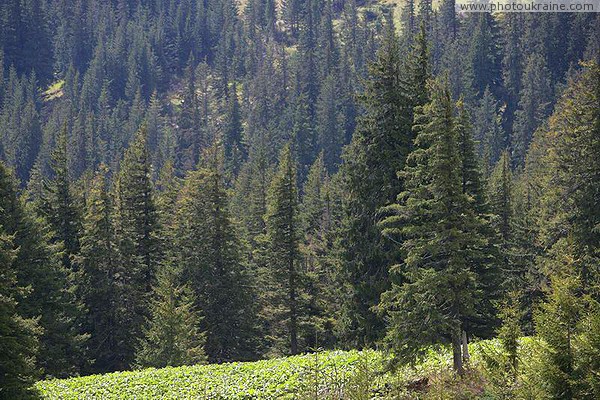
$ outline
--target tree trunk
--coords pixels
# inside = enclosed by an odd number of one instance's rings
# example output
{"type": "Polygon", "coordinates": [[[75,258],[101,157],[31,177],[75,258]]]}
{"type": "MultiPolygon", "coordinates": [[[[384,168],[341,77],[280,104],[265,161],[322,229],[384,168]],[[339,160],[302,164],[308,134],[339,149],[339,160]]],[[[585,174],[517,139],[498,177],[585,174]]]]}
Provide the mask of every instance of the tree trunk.
{"type": "Polygon", "coordinates": [[[468,339],[467,334],[465,330],[462,330],[462,358],[464,363],[467,364],[469,363],[470,357],[468,346],[468,339]]]}
{"type": "Polygon", "coordinates": [[[460,375],[464,374],[463,362],[462,358],[461,345],[461,329],[455,329],[452,335],[453,364],[454,371],[460,375]]]}
{"type": "Polygon", "coordinates": [[[297,325],[297,317],[296,294],[296,286],[295,277],[294,262],[292,258],[289,262],[289,289],[290,311],[290,346],[291,354],[294,355],[298,353],[297,325]]]}

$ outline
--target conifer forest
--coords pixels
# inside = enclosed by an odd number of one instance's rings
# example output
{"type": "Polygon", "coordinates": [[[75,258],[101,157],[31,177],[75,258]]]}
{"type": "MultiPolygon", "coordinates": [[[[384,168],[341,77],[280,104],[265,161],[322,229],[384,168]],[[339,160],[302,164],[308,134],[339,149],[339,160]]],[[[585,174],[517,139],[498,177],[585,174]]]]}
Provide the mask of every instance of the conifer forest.
{"type": "Polygon", "coordinates": [[[160,399],[600,399],[600,13],[458,13],[453,0],[0,0],[0,399],[160,399]],[[376,372],[358,359],[353,377],[338,386],[315,383],[314,389],[282,395],[194,393],[131,397],[44,395],[40,382],[74,382],[73,378],[168,367],[248,365],[280,359],[301,360],[353,351],[382,358],[376,372]],[[427,362],[435,352],[448,361],[408,379],[402,372],[427,362]],[[367,386],[383,376],[394,376],[383,390],[367,386]]]}

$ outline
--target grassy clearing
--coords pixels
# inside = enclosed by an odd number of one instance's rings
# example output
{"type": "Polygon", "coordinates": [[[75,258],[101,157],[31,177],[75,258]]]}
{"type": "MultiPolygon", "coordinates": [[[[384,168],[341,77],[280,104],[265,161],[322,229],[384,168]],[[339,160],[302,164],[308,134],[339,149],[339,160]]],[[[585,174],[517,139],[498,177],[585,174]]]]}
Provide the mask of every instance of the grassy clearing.
{"type": "Polygon", "coordinates": [[[60,80],[55,82],[43,93],[43,97],[44,101],[50,101],[59,98],[63,96],[63,90],[62,90],[65,82],[64,80],[60,80]]]}
{"type": "Polygon", "coordinates": [[[243,362],[214,365],[203,365],[122,372],[60,380],[41,381],[36,385],[44,399],[265,399],[392,399],[455,398],[442,396],[441,393],[465,393],[467,398],[480,398],[485,392],[485,380],[481,372],[483,354],[498,350],[498,344],[494,341],[484,341],[470,346],[472,355],[472,374],[467,381],[459,381],[450,373],[451,355],[447,349],[431,350],[422,362],[414,366],[404,366],[392,373],[387,367],[389,358],[381,352],[371,350],[363,351],[331,351],[253,362],[243,362]]]}
{"type": "Polygon", "coordinates": [[[317,378],[334,377],[341,384],[351,376],[353,370],[361,359],[368,357],[373,358],[373,363],[381,364],[381,357],[379,353],[371,352],[346,352],[336,351],[321,353],[317,355],[305,355],[254,362],[213,365],[202,365],[176,368],[148,369],[139,371],[123,372],[61,380],[40,381],[37,386],[45,399],[85,399],[89,398],[116,399],[144,399],[148,398],[175,399],[200,398],[233,399],[257,398],[261,399],[282,398],[296,398],[314,377],[310,372],[317,364],[320,371],[317,378]]]}

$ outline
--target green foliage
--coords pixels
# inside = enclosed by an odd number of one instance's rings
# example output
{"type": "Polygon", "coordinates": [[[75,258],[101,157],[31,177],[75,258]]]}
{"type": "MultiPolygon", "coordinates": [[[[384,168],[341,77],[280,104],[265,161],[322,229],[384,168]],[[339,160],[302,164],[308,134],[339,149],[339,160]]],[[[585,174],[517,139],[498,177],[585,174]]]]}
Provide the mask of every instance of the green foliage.
{"type": "Polygon", "coordinates": [[[104,168],[93,177],[87,194],[85,211],[83,219],[83,230],[80,241],[81,247],[80,252],[75,259],[77,265],[81,268],[82,276],[80,287],[80,292],[87,310],[86,330],[91,335],[88,344],[89,351],[88,355],[93,361],[92,371],[108,371],[118,366],[115,362],[115,355],[121,354],[121,347],[127,339],[118,321],[122,318],[120,300],[121,292],[126,289],[118,278],[125,273],[121,266],[117,248],[113,218],[113,204],[108,192],[106,177],[106,172],[104,168]]]}
{"type": "MultiPolygon", "coordinates": [[[[347,0],[274,1],[190,0],[63,0],[57,1],[5,0],[0,3],[0,157],[16,174],[0,171],[0,220],[16,288],[7,298],[8,312],[26,321],[37,320],[41,329],[35,368],[52,377],[130,367],[147,318],[151,318],[151,294],[160,287],[155,272],[171,264],[193,292],[194,309],[203,313],[199,331],[205,331],[207,359],[221,362],[316,348],[342,346],[376,346],[390,321],[392,339],[420,354],[418,346],[453,341],[455,360],[460,360],[459,338],[489,337],[499,321],[493,307],[501,289],[522,292],[523,332],[533,335],[535,303],[547,300],[547,285],[567,262],[577,278],[573,297],[586,300],[576,323],[595,329],[594,302],[599,300],[599,140],[599,66],[579,60],[598,60],[599,19],[593,13],[473,14],[458,18],[452,0],[415,2],[408,0],[396,31],[394,3],[347,0]],[[450,93],[427,85],[433,76],[449,71],[450,93]],[[282,147],[288,153],[277,162],[282,147]]],[[[578,327],[573,342],[576,395],[593,396],[595,341],[578,327]]],[[[529,384],[533,398],[549,391],[535,365],[549,358],[539,347],[520,362],[520,378],[500,395],[524,394],[529,384]]],[[[483,395],[478,374],[468,375],[474,384],[442,373],[418,397],[483,395]]],[[[370,371],[359,374],[356,393],[345,392],[337,397],[376,396],[369,388],[370,371]]],[[[514,361],[515,325],[507,322],[506,340],[514,361]]],[[[312,397],[335,395],[319,389],[312,397]]],[[[497,380],[507,382],[503,367],[497,380]]],[[[149,323],[155,333],[164,326],[149,323]]]]}
{"type": "Polygon", "coordinates": [[[548,116],[549,102],[552,92],[552,88],[550,83],[549,74],[545,61],[539,54],[533,54],[527,60],[523,74],[523,86],[520,95],[519,107],[515,114],[515,122],[513,132],[511,139],[512,159],[514,165],[518,167],[523,165],[526,153],[535,130],[539,127],[543,120],[548,116]]]}
{"type": "Polygon", "coordinates": [[[75,269],[72,263],[72,259],[79,251],[79,238],[81,231],[81,219],[77,199],[74,195],[69,174],[69,164],[67,152],[67,129],[66,124],[56,139],[56,145],[51,155],[51,167],[52,179],[42,181],[42,192],[36,207],[40,215],[48,224],[53,233],[53,242],[61,244],[63,248],[62,259],[63,267],[69,270],[75,269]]]}
{"type": "Polygon", "coordinates": [[[393,26],[387,26],[384,40],[375,59],[369,66],[370,73],[360,100],[366,112],[359,119],[355,134],[344,155],[344,162],[340,172],[343,183],[344,196],[343,200],[344,214],[340,237],[342,270],[349,285],[350,293],[345,295],[343,313],[338,329],[344,341],[350,345],[360,346],[372,344],[382,335],[383,321],[373,312],[372,307],[378,303],[380,294],[388,288],[387,269],[391,256],[388,244],[381,236],[376,224],[378,208],[392,203],[402,187],[402,181],[398,179],[397,172],[402,170],[406,157],[412,146],[411,120],[412,104],[421,101],[422,91],[419,85],[428,75],[428,55],[426,38],[422,37],[415,48],[418,55],[407,76],[402,76],[401,63],[399,56],[398,42],[393,26]]]}
{"type": "Polygon", "coordinates": [[[149,305],[150,316],[143,331],[144,336],[136,353],[135,362],[141,367],[156,367],[190,365],[204,362],[206,358],[204,351],[205,336],[200,331],[201,316],[195,308],[193,293],[188,285],[180,285],[177,271],[169,265],[161,266],[149,305]]]}
{"type": "MultiPolygon", "coordinates": [[[[500,346],[495,340],[473,343],[473,368],[465,378],[457,378],[451,371],[451,357],[448,349],[429,349],[423,363],[411,366],[403,366],[395,370],[388,370],[389,355],[374,350],[354,351],[323,351],[316,353],[251,362],[172,367],[160,369],[148,369],[82,377],[65,380],[50,380],[38,382],[36,386],[44,398],[52,399],[59,396],[66,400],[88,397],[130,399],[142,397],[174,399],[200,396],[204,398],[229,399],[314,399],[339,400],[345,399],[448,398],[482,398],[492,389],[482,376],[480,368],[483,352],[500,346]]],[[[528,339],[520,351],[527,352],[533,345],[528,339]]]]}
{"type": "Polygon", "coordinates": [[[269,186],[267,211],[265,218],[267,230],[269,272],[273,285],[270,290],[273,301],[269,306],[273,308],[275,330],[279,340],[284,340],[291,354],[297,354],[299,350],[298,327],[303,314],[301,307],[303,293],[304,279],[300,265],[300,253],[299,249],[301,228],[300,226],[296,168],[290,145],[286,145],[281,153],[278,168],[269,186]]]}
{"type": "Polygon", "coordinates": [[[584,305],[582,300],[577,293],[580,283],[578,276],[573,274],[573,260],[569,247],[562,247],[556,259],[560,269],[556,270],[551,279],[551,290],[546,301],[541,305],[535,316],[536,333],[543,340],[541,352],[541,363],[539,367],[542,381],[538,383],[550,398],[556,398],[569,399],[578,397],[578,384],[579,376],[576,366],[575,340],[578,333],[578,322],[582,315],[584,305]]]}
{"type": "MultiPolygon", "coordinates": [[[[65,399],[74,399],[88,396],[109,399],[117,398],[126,399],[139,397],[172,399],[199,396],[209,398],[232,399],[244,399],[248,398],[265,399],[279,398],[284,399],[298,398],[304,391],[311,378],[311,368],[314,368],[314,355],[303,355],[299,356],[246,363],[233,363],[213,365],[158,369],[147,369],[139,371],[117,373],[84,377],[66,381],[57,380],[41,382],[37,385],[44,398],[54,398],[60,396],[65,399]]],[[[324,376],[335,377],[341,385],[352,377],[363,355],[358,352],[333,352],[319,354],[318,368],[324,376]]],[[[380,363],[381,355],[373,354],[372,363],[380,363]]]]}
{"type": "Polygon", "coordinates": [[[250,359],[255,357],[255,343],[256,310],[253,301],[253,278],[246,269],[245,253],[228,208],[228,199],[220,169],[220,160],[217,153],[207,154],[207,166],[190,172],[185,179],[177,200],[171,226],[167,227],[166,239],[168,244],[165,255],[167,263],[182,269],[182,278],[191,288],[195,296],[196,306],[202,313],[201,330],[206,332],[207,338],[205,350],[209,360],[219,362],[235,359],[250,359]]]}
{"type": "Polygon", "coordinates": [[[502,321],[502,325],[498,331],[498,336],[504,352],[507,356],[513,379],[516,379],[518,368],[518,361],[519,339],[521,338],[522,334],[520,326],[521,313],[518,295],[516,292],[511,292],[499,313],[499,317],[502,321]]]}
{"type": "Polygon", "coordinates": [[[398,203],[387,209],[392,214],[381,222],[383,234],[390,237],[402,236],[403,264],[390,267],[390,273],[397,277],[391,289],[382,296],[381,309],[388,317],[389,327],[386,338],[398,358],[404,361],[411,361],[420,356],[425,346],[451,338],[455,352],[455,368],[462,372],[460,342],[461,332],[469,327],[468,321],[477,315],[476,311],[481,301],[481,270],[478,266],[485,259],[480,250],[485,247],[487,238],[483,234],[483,222],[469,193],[463,192],[462,161],[453,108],[448,89],[438,82],[431,84],[431,102],[417,109],[415,149],[409,156],[401,176],[405,179],[405,189],[398,197],[398,203]]]}
{"type": "MultiPolygon", "coordinates": [[[[38,336],[41,332],[36,320],[32,319],[27,320],[17,314],[17,304],[15,297],[19,291],[26,290],[17,286],[16,272],[12,269],[15,253],[11,239],[0,226],[0,339],[0,374],[2,378],[0,382],[0,399],[27,398],[36,375],[35,364],[35,358],[38,348],[38,336]]],[[[5,212],[1,208],[0,212],[5,212]]]]}
{"type": "Polygon", "coordinates": [[[51,237],[44,222],[32,217],[21,201],[17,197],[17,191],[13,177],[4,164],[0,163],[0,222],[7,234],[11,236],[14,250],[18,250],[13,259],[12,269],[16,274],[17,286],[29,289],[13,293],[17,306],[17,314],[26,319],[37,319],[41,330],[39,352],[36,365],[47,375],[63,377],[77,372],[80,365],[82,350],[86,335],[81,334],[79,323],[80,309],[71,272],[63,267],[60,261],[60,249],[51,244],[51,237]]]}
{"type": "Polygon", "coordinates": [[[147,314],[147,297],[150,292],[156,267],[160,259],[158,235],[158,218],[154,198],[154,191],[151,179],[150,161],[147,146],[146,128],[142,127],[137,133],[135,139],[127,151],[121,164],[115,185],[115,242],[118,249],[120,273],[116,282],[120,289],[115,306],[119,312],[119,329],[128,339],[119,345],[119,351],[115,352],[116,368],[125,369],[133,361],[134,345],[130,338],[139,337],[144,318],[147,314]]]}

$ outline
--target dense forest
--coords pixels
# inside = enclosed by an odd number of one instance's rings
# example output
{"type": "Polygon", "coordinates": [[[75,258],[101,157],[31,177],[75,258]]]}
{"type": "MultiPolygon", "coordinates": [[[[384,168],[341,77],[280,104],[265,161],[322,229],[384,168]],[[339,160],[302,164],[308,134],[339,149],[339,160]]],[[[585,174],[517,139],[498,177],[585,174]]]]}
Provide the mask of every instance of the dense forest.
{"type": "Polygon", "coordinates": [[[545,342],[539,390],[552,398],[598,398],[600,391],[600,19],[596,13],[455,13],[455,0],[386,2],[355,0],[3,0],[0,9],[0,398],[23,398],[33,382],[44,377],[65,377],[130,369],[257,359],[329,348],[390,348],[397,363],[414,362],[433,345],[450,345],[457,375],[465,373],[469,341],[499,336],[508,356],[507,375],[516,368],[519,336],[537,336],[545,342]]]}

